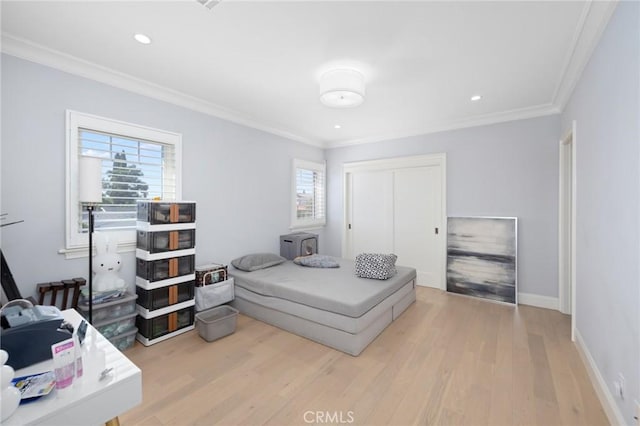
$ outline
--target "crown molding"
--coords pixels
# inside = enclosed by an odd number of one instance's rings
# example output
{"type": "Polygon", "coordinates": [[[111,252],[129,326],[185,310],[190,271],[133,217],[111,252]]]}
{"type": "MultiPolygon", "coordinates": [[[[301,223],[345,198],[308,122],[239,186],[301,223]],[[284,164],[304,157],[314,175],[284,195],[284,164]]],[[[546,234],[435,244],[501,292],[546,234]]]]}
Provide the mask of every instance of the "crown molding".
{"type": "Polygon", "coordinates": [[[63,71],[72,74],[155,99],[186,108],[242,125],[306,144],[322,148],[324,147],[322,143],[295,133],[250,119],[238,112],[220,106],[204,100],[160,85],[154,84],[132,76],[76,57],[29,41],[3,32],[0,48],[3,53],[63,71]]]}
{"type": "Polygon", "coordinates": [[[295,133],[278,124],[267,124],[241,113],[184,93],[159,85],[154,84],[118,71],[31,42],[3,32],[0,48],[4,53],[138,94],[183,107],[238,124],[320,148],[328,149],[383,141],[478,126],[482,126],[561,113],[565,107],[608,23],[619,1],[615,0],[597,1],[591,0],[586,2],[581,16],[575,30],[571,48],[565,59],[563,68],[550,103],[527,108],[512,110],[461,120],[436,123],[414,132],[397,132],[350,140],[335,141],[317,140],[295,133]]]}
{"type": "Polygon", "coordinates": [[[565,60],[565,64],[551,102],[561,111],[564,109],[594,51],[620,0],[606,0],[604,1],[589,1],[585,3],[582,14],[574,34],[572,46],[565,60]]]}
{"type": "Polygon", "coordinates": [[[385,134],[372,137],[334,142],[325,142],[325,148],[330,149],[363,144],[379,142],[423,135],[467,128],[483,126],[533,118],[556,114],[562,112],[554,105],[548,104],[538,106],[530,107],[474,117],[468,119],[437,123],[423,129],[418,132],[385,134]]]}

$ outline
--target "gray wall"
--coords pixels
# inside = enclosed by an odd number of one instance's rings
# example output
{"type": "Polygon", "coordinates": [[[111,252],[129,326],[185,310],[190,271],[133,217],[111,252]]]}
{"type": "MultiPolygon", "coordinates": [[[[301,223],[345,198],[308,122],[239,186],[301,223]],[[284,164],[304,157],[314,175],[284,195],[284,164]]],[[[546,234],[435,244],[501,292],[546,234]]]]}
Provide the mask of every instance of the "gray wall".
{"type": "MultiPolygon", "coordinates": [[[[3,54],[2,59],[2,103],[1,210],[16,219],[25,219],[24,223],[2,228],[2,249],[23,295],[32,295],[36,283],[78,276],[88,277],[87,258],[68,260],[57,252],[65,245],[65,110],[70,109],[183,134],[183,199],[197,201],[197,263],[228,262],[235,257],[251,251],[279,251],[279,234],[289,233],[291,161],[294,157],[317,161],[323,159],[323,150],[232,123],[3,54]]],[[[131,252],[122,254],[124,265],[121,276],[133,286],[135,275],[134,265],[135,255],[131,252]]]]}
{"type": "Polygon", "coordinates": [[[328,254],[340,255],[343,224],[343,187],[342,164],[347,162],[445,152],[447,156],[447,216],[518,216],[518,278],[519,292],[557,298],[558,236],[558,162],[559,116],[540,118],[472,128],[367,144],[331,149],[326,152],[328,180],[328,219],[324,247],[328,254]]]}
{"type": "Polygon", "coordinates": [[[615,398],[627,425],[635,424],[633,401],[640,399],[640,272],[639,268],[640,252],[640,178],[639,169],[640,151],[639,108],[640,50],[640,4],[636,2],[620,2],[562,116],[562,128],[566,133],[570,130],[572,120],[576,120],[577,180],[577,251],[576,318],[578,331],[611,393],[615,396],[613,383],[621,372],[625,377],[627,394],[625,401],[615,398]]]}

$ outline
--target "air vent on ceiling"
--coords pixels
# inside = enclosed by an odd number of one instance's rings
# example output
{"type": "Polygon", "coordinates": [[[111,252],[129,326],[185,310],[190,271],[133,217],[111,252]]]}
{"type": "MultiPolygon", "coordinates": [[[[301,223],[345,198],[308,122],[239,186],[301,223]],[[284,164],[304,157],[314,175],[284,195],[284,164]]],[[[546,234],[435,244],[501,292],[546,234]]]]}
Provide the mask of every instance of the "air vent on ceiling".
{"type": "Polygon", "coordinates": [[[199,3],[207,8],[211,10],[214,7],[221,1],[219,0],[195,0],[199,3]]]}

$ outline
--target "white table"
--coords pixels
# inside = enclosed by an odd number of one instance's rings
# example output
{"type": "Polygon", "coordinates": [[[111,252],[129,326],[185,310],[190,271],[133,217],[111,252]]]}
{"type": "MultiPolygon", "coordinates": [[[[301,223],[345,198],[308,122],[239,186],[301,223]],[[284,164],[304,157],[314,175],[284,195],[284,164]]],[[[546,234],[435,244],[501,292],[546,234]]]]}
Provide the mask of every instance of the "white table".
{"type": "MultiPolygon", "coordinates": [[[[141,403],[142,399],[142,379],[141,370],[92,327],[88,326],[86,345],[91,345],[91,337],[96,335],[96,346],[98,351],[104,351],[105,367],[114,369],[105,380],[98,380],[102,369],[99,353],[91,359],[83,358],[84,371],[82,380],[77,382],[62,396],[55,390],[48,395],[30,403],[20,405],[16,411],[1,424],[8,425],[36,425],[85,426],[102,424],[141,403]]],[[[49,360],[16,371],[16,377],[53,370],[53,361],[49,360]]],[[[63,311],[64,318],[76,328],[80,323],[83,317],[73,309],[63,311]]]]}

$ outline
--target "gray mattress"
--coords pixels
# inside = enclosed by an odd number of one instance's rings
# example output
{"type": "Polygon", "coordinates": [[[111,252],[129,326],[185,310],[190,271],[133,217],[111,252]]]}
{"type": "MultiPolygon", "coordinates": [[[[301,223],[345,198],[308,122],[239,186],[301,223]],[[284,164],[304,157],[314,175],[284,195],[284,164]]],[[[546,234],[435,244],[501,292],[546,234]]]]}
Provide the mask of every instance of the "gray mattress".
{"type": "Polygon", "coordinates": [[[357,356],[393,321],[405,311],[415,300],[415,268],[397,267],[399,274],[386,281],[356,278],[353,261],[337,259],[342,266],[337,269],[319,269],[300,266],[289,262],[269,268],[249,273],[237,270],[231,270],[235,283],[235,299],[231,304],[244,314],[352,355],[357,356]]]}
{"type": "Polygon", "coordinates": [[[280,299],[324,311],[353,318],[359,318],[417,277],[415,269],[397,265],[398,274],[387,280],[378,280],[355,277],[354,261],[344,259],[337,259],[341,268],[312,268],[297,265],[290,261],[273,267],[251,272],[246,272],[235,269],[231,271],[238,292],[245,290],[250,294],[280,299]]]}

